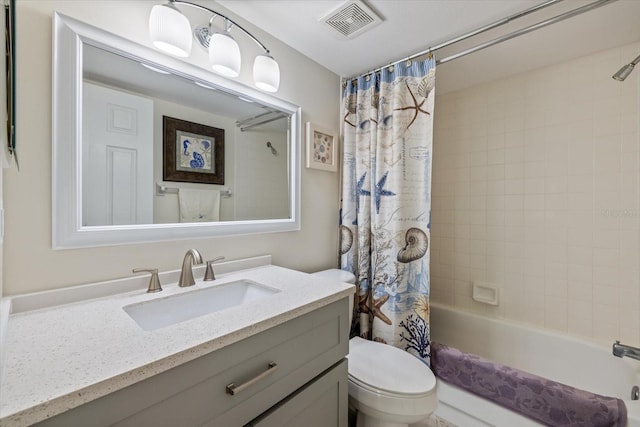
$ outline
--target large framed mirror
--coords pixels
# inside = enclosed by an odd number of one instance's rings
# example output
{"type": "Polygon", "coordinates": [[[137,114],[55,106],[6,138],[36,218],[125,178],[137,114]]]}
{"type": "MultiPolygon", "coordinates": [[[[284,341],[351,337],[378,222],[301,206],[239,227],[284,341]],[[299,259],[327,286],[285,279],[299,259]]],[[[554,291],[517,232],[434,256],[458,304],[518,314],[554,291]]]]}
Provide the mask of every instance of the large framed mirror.
{"type": "Polygon", "coordinates": [[[54,249],[69,248],[300,230],[300,168],[301,108],[244,84],[220,77],[209,71],[56,12],[54,18],[53,87],[53,179],[52,192],[54,249]],[[166,174],[167,165],[173,165],[180,173],[166,174]]]}

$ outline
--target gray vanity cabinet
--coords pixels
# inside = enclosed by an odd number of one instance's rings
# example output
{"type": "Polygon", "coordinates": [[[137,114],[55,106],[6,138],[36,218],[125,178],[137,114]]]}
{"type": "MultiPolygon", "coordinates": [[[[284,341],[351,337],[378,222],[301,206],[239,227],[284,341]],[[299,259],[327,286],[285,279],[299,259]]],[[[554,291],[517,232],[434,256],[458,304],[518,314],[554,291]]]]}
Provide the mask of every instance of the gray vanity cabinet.
{"type": "Polygon", "coordinates": [[[347,370],[347,359],[343,361],[309,383],[292,395],[288,397],[253,421],[246,427],[332,427],[345,425],[342,419],[344,409],[342,407],[348,395],[347,370]]]}
{"type": "Polygon", "coordinates": [[[249,425],[258,427],[279,426],[347,426],[347,362],[345,357],[348,352],[348,300],[344,298],[340,300],[240,341],[51,418],[38,424],[44,426],[72,426],[167,427],[213,426],[228,427],[249,425]],[[254,378],[258,379],[231,396],[227,391],[228,384],[240,386],[254,378]]]}

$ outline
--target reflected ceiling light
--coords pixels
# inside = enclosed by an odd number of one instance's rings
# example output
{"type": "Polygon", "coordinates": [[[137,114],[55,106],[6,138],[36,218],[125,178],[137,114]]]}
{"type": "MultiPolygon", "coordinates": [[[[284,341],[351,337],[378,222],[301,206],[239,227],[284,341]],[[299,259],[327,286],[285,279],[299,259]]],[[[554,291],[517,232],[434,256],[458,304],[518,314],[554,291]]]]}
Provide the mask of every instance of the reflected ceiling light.
{"type": "Polygon", "coordinates": [[[178,0],[169,0],[169,4],[157,5],[152,8],[149,20],[150,37],[155,47],[173,55],[184,57],[190,55],[192,39],[191,25],[188,19],[176,6],[185,5],[197,8],[211,14],[208,25],[197,25],[193,32],[193,36],[204,48],[208,50],[210,63],[214,71],[226,77],[236,77],[240,74],[241,62],[241,55],[239,46],[230,33],[231,29],[235,27],[259,45],[264,52],[255,58],[253,69],[254,84],[263,91],[275,92],[279,89],[280,77],[279,66],[265,46],[251,34],[232,20],[225,16],[206,7],[186,1],[178,0]],[[216,17],[222,18],[224,27],[222,31],[214,31],[212,24],[216,17]]]}
{"type": "Polygon", "coordinates": [[[216,90],[218,89],[214,87],[204,83],[198,81],[194,81],[195,84],[203,88],[205,88],[211,90],[216,90]]]}
{"type": "Polygon", "coordinates": [[[148,64],[141,62],[139,64],[148,69],[158,73],[167,75],[171,73],[169,72],[164,70],[148,64]]]}
{"type": "Polygon", "coordinates": [[[625,65],[616,72],[612,77],[615,80],[619,81],[623,81],[630,75],[634,68],[640,61],[640,55],[637,57],[631,62],[625,65]]]}

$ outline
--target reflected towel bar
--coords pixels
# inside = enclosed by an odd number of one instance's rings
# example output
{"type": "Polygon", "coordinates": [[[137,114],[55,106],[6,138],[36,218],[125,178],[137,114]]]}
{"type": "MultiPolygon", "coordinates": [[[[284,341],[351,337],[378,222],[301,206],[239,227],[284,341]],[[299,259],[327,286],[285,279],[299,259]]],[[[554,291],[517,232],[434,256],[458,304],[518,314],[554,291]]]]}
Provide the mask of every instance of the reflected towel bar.
{"type": "MultiPolygon", "coordinates": [[[[155,191],[156,196],[163,196],[167,194],[178,194],[179,188],[177,187],[169,187],[164,185],[160,183],[156,183],[156,193],[155,191]]],[[[230,198],[233,194],[230,189],[220,189],[220,196],[223,198],[230,198]]]]}

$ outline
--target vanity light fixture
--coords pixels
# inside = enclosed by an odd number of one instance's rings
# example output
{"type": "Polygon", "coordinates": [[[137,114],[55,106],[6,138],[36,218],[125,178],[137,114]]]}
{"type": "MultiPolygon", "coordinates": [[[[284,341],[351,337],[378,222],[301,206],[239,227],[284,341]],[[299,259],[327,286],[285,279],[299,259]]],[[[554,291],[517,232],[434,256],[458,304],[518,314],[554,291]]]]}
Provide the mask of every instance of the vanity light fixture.
{"type": "Polygon", "coordinates": [[[193,37],[197,40],[201,46],[208,50],[210,63],[214,71],[226,77],[237,77],[240,71],[241,61],[241,54],[238,44],[229,32],[235,27],[250,38],[263,49],[264,53],[257,56],[254,61],[253,70],[254,85],[267,92],[275,92],[279,89],[280,75],[279,66],[271,55],[269,50],[254,36],[231,19],[206,7],[191,2],[179,0],[169,0],[168,4],[161,4],[153,6],[149,18],[149,31],[152,42],[155,47],[175,56],[186,57],[190,55],[193,37]],[[198,25],[192,32],[190,23],[187,17],[178,9],[177,5],[187,5],[207,12],[211,14],[208,25],[198,25]],[[212,27],[213,20],[218,17],[223,20],[223,31],[216,32],[212,27]]]}

